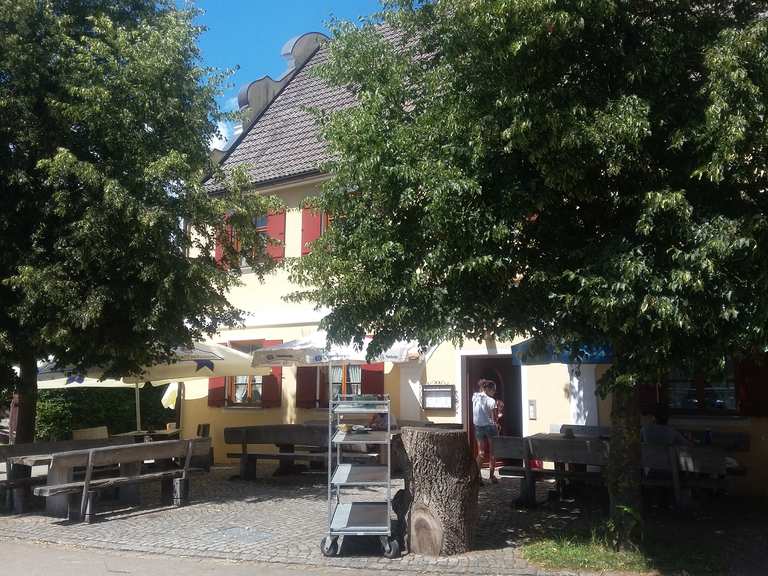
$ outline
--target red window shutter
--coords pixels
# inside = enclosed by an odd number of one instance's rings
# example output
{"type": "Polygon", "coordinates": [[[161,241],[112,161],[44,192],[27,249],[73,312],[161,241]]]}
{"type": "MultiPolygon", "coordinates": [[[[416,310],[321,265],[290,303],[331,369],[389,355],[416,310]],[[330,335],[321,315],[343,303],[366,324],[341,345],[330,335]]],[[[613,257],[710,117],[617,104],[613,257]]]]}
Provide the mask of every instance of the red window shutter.
{"type": "Polygon", "coordinates": [[[362,366],[361,385],[361,390],[362,394],[384,394],[384,363],[377,363],[375,364],[367,364],[362,366]]]}
{"type": "Polygon", "coordinates": [[[320,237],[322,230],[322,222],[323,218],[322,214],[311,210],[308,208],[302,208],[302,255],[305,255],[311,252],[311,248],[307,245],[320,237]]]}
{"type": "MultiPolygon", "coordinates": [[[[267,408],[280,407],[282,398],[282,367],[272,367],[272,374],[263,376],[262,379],[262,397],[261,404],[263,408],[267,408]]],[[[263,340],[262,347],[268,347],[282,343],[282,340],[263,340]]]]}
{"type": "Polygon", "coordinates": [[[316,408],[317,372],[317,367],[310,367],[301,366],[297,368],[296,406],[299,408],[316,408]]]}
{"type": "Polygon", "coordinates": [[[208,406],[215,407],[222,407],[225,405],[226,389],[226,377],[217,377],[215,378],[209,378],[208,385],[208,406]]]}
{"type": "Polygon", "coordinates": [[[217,263],[220,263],[222,260],[224,251],[223,248],[223,244],[226,242],[230,242],[230,243],[234,241],[234,231],[231,225],[227,225],[224,233],[224,237],[219,236],[216,240],[214,254],[214,258],[217,263]]]}
{"type": "Polygon", "coordinates": [[[739,413],[744,416],[768,416],[768,360],[764,358],[756,359],[749,358],[740,362],[736,368],[736,384],[737,402],[739,413]]]}
{"type": "Polygon", "coordinates": [[[279,241],[280,245],[267,245],[267,254],[274,259],[279,260],[285,257],[285,226],[286,216],[284,211],[276,214],[270,214],[267,219],[266,233],[269,238],[279,241]]]}
{"type": "Polygon", "coordinates": [[[657,410],[657,406],[660,402],[659,391],[656,384],[644,382],[639,385],[639,396],[641,411],[642,414],[655,414],[657,410]]]}
{"type": "Polygon", "coordinates": [[[324,366],[319,368],[319,387],[320,391],[319,396],[319,407],[327,408],[329,404],[329,381],[328,368],[324,366]]]}

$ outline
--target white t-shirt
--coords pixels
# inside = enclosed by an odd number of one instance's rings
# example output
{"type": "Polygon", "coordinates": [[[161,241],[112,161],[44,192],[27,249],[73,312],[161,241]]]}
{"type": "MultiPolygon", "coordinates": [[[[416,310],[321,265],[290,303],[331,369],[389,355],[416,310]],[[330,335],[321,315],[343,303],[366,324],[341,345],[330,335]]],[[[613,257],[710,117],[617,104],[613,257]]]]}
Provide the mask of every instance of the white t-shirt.
{"type": "Polygon", "coordinates": [[[483,391],[474,393],[472,398],[473,412],[473,422],[475,426],[493,426],[493,411],[496,407],[496,401],[485,393],[483,391]]]}

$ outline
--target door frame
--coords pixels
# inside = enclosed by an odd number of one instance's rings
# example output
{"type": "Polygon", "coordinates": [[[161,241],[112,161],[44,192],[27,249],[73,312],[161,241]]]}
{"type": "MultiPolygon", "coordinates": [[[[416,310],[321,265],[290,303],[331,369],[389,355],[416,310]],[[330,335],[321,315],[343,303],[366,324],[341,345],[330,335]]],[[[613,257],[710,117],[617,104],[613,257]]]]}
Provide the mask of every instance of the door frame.
{"type": "Polygon", "coordinates": [[[528,395],[525,365],[512,353],[512,346],[494,347],[479,346],[471,348],[462,348],[457,350],[455,371],[456,381],[460,383],[460,391],[458,395],[460,404],[458,412],[461,416],[462,427],[469,435],[469,420],[471,416],[468,398],[469,386],[467,368],[467,357],[484,357],[491,358],[496,357],[509,358],[513,366],[520,366],[520,393],[522,429],[522,436],[526,436],[528,431],[527,408],[527,401],[528,395]]]}

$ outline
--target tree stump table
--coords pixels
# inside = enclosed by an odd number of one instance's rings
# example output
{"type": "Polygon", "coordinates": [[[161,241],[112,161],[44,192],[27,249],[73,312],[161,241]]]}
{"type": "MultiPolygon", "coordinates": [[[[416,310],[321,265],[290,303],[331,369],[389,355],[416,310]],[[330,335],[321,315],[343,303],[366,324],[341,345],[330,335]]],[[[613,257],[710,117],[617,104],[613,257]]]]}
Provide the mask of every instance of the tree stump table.
{"type": "Polygon", "coordinates": [[[407,547],[411,552],[433,556],[453,555],[468,551],[471,545],[478,517],[479,470],[470,450],[466,432],[462,430],[404,427],[401,431],[403,450],[403,472],[406,488],[396,496],[393,506],[407,538],[407,547]]]}

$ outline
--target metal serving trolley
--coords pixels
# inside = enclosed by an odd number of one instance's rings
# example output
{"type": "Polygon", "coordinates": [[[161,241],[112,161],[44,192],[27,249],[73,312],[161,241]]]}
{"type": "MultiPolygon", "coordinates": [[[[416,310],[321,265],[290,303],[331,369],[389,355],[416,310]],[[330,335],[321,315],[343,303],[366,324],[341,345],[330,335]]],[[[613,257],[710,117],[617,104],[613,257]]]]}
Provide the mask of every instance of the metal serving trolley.
{"type": "Polygon", "coordinates": [[[321,542],[322,553],[327,556],[337,555],[339,548],[339,537],[369,535],[380,536],[385,558],[399,558],[400,548],[397,539],[392,537],[391,522],[392,497],[391,490],[391,458],[390,447],[391,437],[390,400],[389,395],[338,395],[329,402],[328,485],[328,534],[321,542]],[[386,455],[386,465],[375,465],[344,462],[345,457],[354,457],[354,452],[343,453],[343,445],[377,445],[386,455]],[[362,416],[375,414],[386,415],[386,430],[373,430],[359,425],[346,430],[339,427],[344,416],[362,416]],[[387,496],[360,501],[348,499],[349,495],[344,493],[346,488],[385,487],[387,496]]]}

